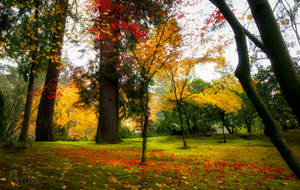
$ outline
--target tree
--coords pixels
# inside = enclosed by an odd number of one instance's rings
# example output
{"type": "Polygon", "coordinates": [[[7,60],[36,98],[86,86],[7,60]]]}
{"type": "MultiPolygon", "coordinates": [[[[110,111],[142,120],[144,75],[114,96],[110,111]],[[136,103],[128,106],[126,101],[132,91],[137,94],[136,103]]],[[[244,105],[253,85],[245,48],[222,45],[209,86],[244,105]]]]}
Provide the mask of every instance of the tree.
{"type": "Polygon", "coordinates": [[[248,98],[244,91],[243,92],[238,94],[242,101],[242,108],[239,110],[237,115],[233,118],[232,118],[234,125],[241,125],[241,126],[246,128],[248,133],[251,134],[253,131],[254,124],[258,116],[256,111],[251,102],[248,98]]]}
{"type": "Polygon", "coordinates": [[[271,61],[272,68],[283,92],[283,94],[298,120],[299,120],[299,108],[300,110],[299,101],[300,83],[288,51],[285,45],[270,6],[266,0],[262,0],[256,1],[248,0],[252,12],[262,38],[263,42],[261,43],[241,25],[228,6],[225,1],[210,0],[222,13],[230,25],[235,35],[236,44],[239,58],[239,63],[235,73],[247,95],[253,104],[264,123],[267,134],[285,161],[298,178],[300,178],[300,162],[288,146],[285,140],[281,134],[276,123],[269,110],[257,92],[251,79],[247,44],[246,41],[246,35],[256,44],[264,50],[271,61]]]}
{"type": "Polygon", "coordinates": [[[175,100],[176,108],[179,114],[180,127],[182,131],[183,147],[183,148],[187,148],[187,145],[185,137],[185,132],[183,124],[183,105],[185,101],[188,101],[188,99],[192,94],[187,91],[188,88],[189,76],[195,64],[199,62],[199,59],[195,59],[187,58],[181,61],[175,61],[169,64],[164,66],[164,69],[171,83],[171,91],[170,95],[173,97],[168,97],[175,100]]]}
{"type": "Polygon", "coordinates": [[[94,3],[93,7],[97,16],[94,27],[90,30],[96,35],[96,48],[100,50],[99,70],[97,74],[97,80],[99,84],[99,118],[96,142],[100,143],[101,142],[116,143],[120,141],[118,132],[119,124],[119,101],[119,86],[120,74],[118,71],[122,62],[120,54],[127,51],[129,46],[133,46],[139,41],[146,40],[149,26],[158,24],[161,16],[165,15],[170,5],[173,1],[172,0],[156,1],[151,0],[137,1],[123,1],[101,0],[94,3]]]}
{"type": "Polygon", "coordinates": [[[217,81],[210,86],[205,88],[202,93],[193,95],[193,99],[194,101],[199,104],[210,104],[216,107],[216,112],[220,119],[222,123],[222,129],[224,140],[224,144],[226,141],[226,139],[224,131],[224,127],[226,128],[229,133],[233,133],[233,130],[229,123],[226,119],[225,117],[227,113],[233,113],[237,114],[238,110],[242,109],[241,108],[242,102],[240,98],[240,97],[236,94],[242,90],[237,80],[235,80],[233,76],[231,74],[228,74],[224,75],[217,81]]]}
{"type": "MultiPolygon", "coordinates": [[[[214,106],[213,106],[209,104],[204,104],[200,105],[195,102],[188,102],[186,106],[184,106],[185,113],[190,114],[191,114],[192,129],[191,132],[193,134],[206,134],[212,132],[214,132],[214,130],[211,126],[220,120],[216,117],[215,110],[214,106]]],[[[194,94],[204,93],[202,92],[207,88],[209,88],[212,84],[203,80],[199,78],[194,78],[196,79],[193,79],[188,89],[188,91],[194,94]]]]}
{"type": "Polygon", "coordinates": [[[45,5],[45,3],[39,0],[29,1],[21,1],[17,0],[15,1],[3,1],[6,11],[4,11],[7,17],[9,18],[7,24],[9,25],[2,30],[0,39],[3,39],[3,43],[4,55],[10,58],[17,63],[19,72],[24,76],[24,80],[28,81],[27,94],[21,132],[19,138],[20,141],[26,141],[28,137],[28,128],[31,115],[31,111],[33,95],[34,83],[35,79],[41,71],[41,67],[45,64],[45,59],[48,55],[47,50],[48,44],[47,39],[48,39],[45,22],[49,20],[49,16],[43,14],[48,11],[45,5]]]}
{"type": "Polygon", "coordinates": [[[36,126],[36,141],[54,141],[55,139],[53,125],[53,115],[57,88],[58,82],[59,72],[62,66],[62,62],[61,58],[63,41],[64,37],[66,21],[67,14],[68,8],[68,0],[57,0],[55,4],[56,6],[55,13],[55,17],[54,29],[52,35],[50,50],[50,54],[47,72],[44,87],[39,106],[37,119],[36,126]]]}
{"type": "Polygon", "coordinates": [[[266,54],[271,62],[272,68],[282,91],[282,93],[290,107],[292,108],[293,112],[297,119],[300,124],[300,99],[299,101],[300,93],[300,81],[299,77],[296,72],[293,61],[286,46],[277,24],[276,19],[273,14],[272,10],[267,0],[253,1],[248,0],[249,5],[254,18],[262,39],[263,44],[266,50],[266,54]]]}
{"type": "Polygon", "coordinates": [[[14,1],[3,1],[4,6],[8,6],[9,20],[10,20],[8,29],[2,33],[1,37],[4,37],[4,47],[5,55],[13,59],[13,61],[17,62],[19,70],[24,76],[25,81],[28,81],[28,89],[21,131],[19,138],[20,141],[26,141],[28,137],[28,128],[31,115],[32,100],[33,98],[34,81],[44,69],[45,64],[47,64],[50,58],[49,53],[50,53],[49,49],[52,44],[52,38],[56,35],[51,35],[55,29],[54,25],[56,15],[53,11],[56,5],[53,1],[50,2],[37,0],[27,1],[22,1],[16,0],[14,1]]]}
{"type": "Polygon", "coordinates": [[[19,136],[19,141],[26,142],[28,139],[29,121],[30,123],[31,112],[33,99],[34,85],[35,76],[37,60],[38,52],[37,54],[38,48],[38,33],[39,29],[38,25],[39,25],[38,21],[39,17],[39,12],[40,4],[39,0],[36,0],[34,3],[33,8],[35,8],[33,19],[33,34],[30,41],[32,51],[30,52],[31,56],[31,60],[29,74],[29,78],[27,90],[27,94],[25,106],[24,115],[22,125],[21,132],[19,136]]]}
{"type": "Polygon", "coordinates": [[[139,43],[136,47],[131,49],[129,55],[133,65],[135,65],[138,72],[139,80],[139,99],[141,114],[141,124],[143,143],[141,163],[145,164],[146,157],[145,156],[146,152],[148,121],[150,112],[149,107],[149,101],[150,97],[149,92],[149,88],[154,76],[166,65],[173,62],[177,59],[178,54],[177,49],[181,42],[181,36],[179,32],[180,29],[176,20],[172,16],[168,16],[163,22],[153,29],[153,32],[149,39],[145,42],[139,43]]]}
{"type": "Polygon", "coordinates": [[[258,72],[254,75],[254,79],[257,81],[255,84],[259,94],[260,94],[264,101],[267,105],[273,114],[274,119],[278,121],[280,125],[283,130],[291,128],[295,128],[299,127],[299,126],[295,117],[291,109],[287,104],[282,94],[281,94],[279,86],[274,75],[273,75],[270,67],[263,68],[261,65],[259,68],[258,66],[258,72]]]}
{"type": "MultiPolygon", "coordinates": [[[[67,138],[76,139],[94,140],[96,134],[97,120],[97,116],[95,110],[96,106],[85,107],[78,105],[79,96],[78,91],[74,82],[72,81],[67,82],[62,80],[58,85],[57,93],[58,93],[55,104],[55,110],[53,114],[53,124],[54,132],[58,139],[62,140],[66,140],[67,138]]],[[[42,88],[41,86],[41,90],[36,90],[33,102],[32,117],[30,121],[30,125],[29,134],[33,136],[35,132],[36,120],[38,113],[38,109],[42,88]]]]}
{"type": "Polygon", "coordinates": [[[16,133],[20,128],[19,122],[22,118],[24,109],[24,102],[26,91],[26,84],[24,81],[23,76],[19,73],[15,67],[4,64],[0,66],[0,88],[4,98],[4,107],[1,106],[2,109],[6,108],[2,116],[3,121],[1,131],[1,142],[5,141],[16,133]]]}
{"type": "Polygon", "coordinates": [[[57,100],[55,106],[54,118],[56,129],[64,128],[66,130],[66,134],[72,137],[83,138],[91,140],[95,140],[94,139],[96,133],[97,119],[95,107],[84,108],[76,106],[76,101],[77,103],[79,98],[78,91],[73,82],[69,82],[64,84],[59,85],[58,89],[62,95],[57,100]]]}

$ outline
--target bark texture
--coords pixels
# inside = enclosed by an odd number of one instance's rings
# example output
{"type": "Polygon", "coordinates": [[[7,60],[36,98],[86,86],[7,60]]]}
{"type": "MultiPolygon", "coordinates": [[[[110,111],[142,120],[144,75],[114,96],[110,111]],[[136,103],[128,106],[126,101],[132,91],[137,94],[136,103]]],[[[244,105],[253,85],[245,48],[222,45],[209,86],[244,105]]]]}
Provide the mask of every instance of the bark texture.
{"type": "Polygon", "coordinates": [[[272,67],[273,71],[282,91],[282,93],[288,104],[292,108],[293,112],[297,119],[300,125],[300,80],[298,76],[292,59],[290,55],[287,47],[282,36],[271,8],[267,0],[248,0],[249,5],[259,31],[262,40],[268,57],[271,62],[272,67]]]}
{"type": "MultiPolygon", "coordinates": [[[[222,13],[230,25],[233,30],[235,37],[239,59],[239,63],[235,72],[236,76],[239,80],[248,97],[251,101],[258,113],[262,120],[264,124],[267,136],[269,137],[287,164],[297,177],[300,178],[300,164],[299,160],[288,146],[285,140],[281,134],[279,129],[274,119],[271,114],[266,105],[262,100],[252,82],[250,74],[250,66],[249,62],[248,51],[244,29],[241,25],[228,6],[224,0],[210,0],[222,13]]],[[[260,3],[260,0],[256,1],[260,3]]]]}
{"type": "MultiPolygon", "coordinates": [[[[101,77],[100,82],[99,111],[99,118],[96,139],[96,143],[116,143],[120,142],[119,131],[119,112],[118,101],[119,97],[118,84],[118,78],[112,77],[106,76],[108,77],[101,77]]],[[[117,72],[115,68],[112,64],[106,64],[101,67],[101,69],[104,73],[101,75],[105,75],[105,73],[113,74],[117,72]]]]}
{"type": "Polygon", "coordinates": [[[119,143],[121,140],[119,134],[119,82],[119,78],[117,69],[119,62],[119,41],[116,34],[120,32],[118,28],[117,29],[109,28],[111,22],[112,16],[100,15],[100,21],[99,25],[111,31],[112,35],[108,36],[102,33],[101,32],[101,37],[102,36],[98,42],[100,50],[100,60],[99,65],[100,69],[99,76],[98,80],[100,89],[99,96],[99,115],[98,126],[96,136],[96,143],[119,143]]]}
{"type": "Polygon", "coordinates": [[[62,48],[65,29],[66,20],[68,8],[68,0],[57,0],[57,6],[59,10],[60,10],[56,16],[56,27],[57,31],[53,33],[52,41],[52,45],[50,48],[50,55],[45,82],[38,110],[38,114],[36,124],[36,141],[55,141],[55,133],[53,123],[53,117],[55,101],[59,75],[60,68],[62,63],[61,62],[62,48]]]}
{"type": "MultiPolygon", "coordinates": [[[[30,124],[31,113],[33,100],[34,86],[34,79],[35,79],[34,75],[34,71],[35,63],[33,62],[32,61],[31,66],[29,78],[27,92],[25,107],[23,119],[22,124],[21,132],[18,140],[22,142],[26,142],[28,139],[29,124],[30,124]]],[[[33,61],[34,59],[34,57],[36,56],[32,56],[33,61]]]]}
{"type": "MultiPolygon", "coordinates": [[[[33,100],[34,86],[35,76],[34,74],[36,65],[37,53],[38,49],[37,48],[31,52],[31,60],[30,67],[28,84],[26,100],[23,118],[21,130],[18,140],[22,142],[26,142],[28,139],[29,126],[31,117],[31,113],[33,100]]],[[[37,0],[35,2],[35,7],[38,9],[35,9],[34,16],[34,17],[37,21],[39,16],[39,12],[38,10],[40,6],[40,2],[41,1],[37,0]]],[[[33,31],[33,35],[38,39],[38,22],[35,22],[34,25],[33,31]]],[[[39,46],[36,43],[39,41],[33,41],[35,40],[31,39],[31,43],[37,47],[39,46]]]]}
{"type": "Polygon", "coordinates": [[[184,127],[183,125],[182,110],[182,102],[178,100],[175,101],[177,101],[176,103],[176,107],[179,114],[180,123],[180,127],[182,131],[182,132],[183,148],[185,149],[187,148],[187,144],[186,140],[184,127]]]}
{"type": "MultiPolygon", "coordinates": [[[[144,165],[146,164],[146,156],[147,140],[148,136],[147,131],[148,133],[148,129],[149,111],[149,80],[146,78],[148,77],[142,76],[145,78],[142,78],[140,85],[140,102],[142,114],[143,114],[141,118],[142,136],[143,140],[142,145],[142,149],[141,164],[144,165]],[[148,82],[143,82],[146,81],[148,82]]],[[[142,72],[144,73],[145,71],[142,72]]],[[[143,75],[145,74],[141,74],[143,75]]]]}

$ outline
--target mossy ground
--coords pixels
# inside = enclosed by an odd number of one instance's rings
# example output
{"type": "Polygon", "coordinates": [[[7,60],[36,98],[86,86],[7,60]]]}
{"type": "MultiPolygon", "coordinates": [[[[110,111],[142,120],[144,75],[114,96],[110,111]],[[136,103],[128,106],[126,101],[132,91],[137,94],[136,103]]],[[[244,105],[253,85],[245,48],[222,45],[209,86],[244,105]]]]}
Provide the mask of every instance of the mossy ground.
{"type": "MultiPolygon", "coordinates": [[[[191,137],[187,139],[189,149],[182,149],[182,142],[180,137],[153,137],[148,139],[147,160],[147,165],[140,165],[141,144],[142,138],[124,139],[122,143],[111,145],[99,145],[89,141],[67,142],[60,141],[56,142],[33,143],[32,146],[15,151],[0,149],[0,189],[99,189],[281,189],[300,189],[300,181],[294,176],[270,141],[264,136],[233,136],[227,135],[227,143],[223,143],[221,134],[207,137],[191,137]]],[[[300,131],[290,131],[285,134],[291,147],[300,159],[300,131]]]]}

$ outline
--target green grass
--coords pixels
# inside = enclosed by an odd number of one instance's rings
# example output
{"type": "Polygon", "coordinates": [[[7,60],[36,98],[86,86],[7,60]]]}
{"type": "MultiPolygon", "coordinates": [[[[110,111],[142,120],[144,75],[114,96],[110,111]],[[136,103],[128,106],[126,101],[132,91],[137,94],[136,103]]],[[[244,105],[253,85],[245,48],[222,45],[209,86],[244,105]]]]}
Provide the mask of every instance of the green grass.
{"type": "MultiPolygon", "coordinates": [[[[293,175],[272,144],[265,136],[235,136],[227,135],[228,143],[224,144],[222,135],[214,135],[209,137],[191,137],[187,139],[189,149],[182,149],[182,137],[154,137],[148,139],[147,162],[145,166],[139,164],[142,139],[138,138],[125,139],[120,144],[110,145],[98,145],[93,142],[84,141],[72,142],[66,142],[62,141],[54,142],[35,143],[25,149],[15,151],[0,149],[0,189],[109,189],[300,189],[300,181],[293,175]]],[[[300,159],[300,131],[284,132],[289,144],[300,159]]]]}

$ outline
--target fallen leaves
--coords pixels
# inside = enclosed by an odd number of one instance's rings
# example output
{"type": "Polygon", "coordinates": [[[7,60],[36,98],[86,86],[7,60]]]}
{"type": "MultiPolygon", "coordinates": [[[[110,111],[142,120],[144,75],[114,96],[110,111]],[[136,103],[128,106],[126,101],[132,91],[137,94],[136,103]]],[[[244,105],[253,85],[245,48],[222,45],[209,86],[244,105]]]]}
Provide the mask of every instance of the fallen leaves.
{"type": "MultiPolygon", "coordinates": [[[[21,162],[17,162],[20,170],[24,167],[33,174],[40,186],[49,187],[55,184],[56,189],[87,189],[91,188],[110,189],[130,189],[134,190],[141,189],[225,189],[229,188],[236,189],[296,189],[300,187],[300,183],[287,167],[273,147],[249,147],[229,146],[205,146],[197,147],[174,154],[168,153],[172,151],[149,150],[146,165],[139,165],[140,152],[138,148],[119,149],[103,148],[84,148],[70,147],[50,148],[34,153],[31,158],[27,158],[26,163],[30,162],[30,166],[21,162]]],[[[12,187],[18,187],[21,181],[15,180],[11,180],[4,175],[0,175],[0,190],[3,183],[12,187]]],[[[22,176],[30,180],[29,176],[22,176]]],[[[2,167],[1,172],[6,169],[2,167]]]]}
{"type": "MultiPolygon", "coordinates": [[[[204,183],[212,187],[221,189],[235,184],[237,188],[239,183],[244,183],[250,179],[256,183],[257,187],[271,186],[270,181],[281,179],[277,183],[282,186],[288,186],[287,180],[297,180],[294,176],[290,174],[289,170],[281,164],[275,163],[272,164],[269,159],[258,159],[254,157],[250,160],[242,158],[243,153],[249,152],[249,150],[244,150],[245,147],[223,148],[209,146],[202,154],[177,157],[171,154],[160,151],[149,151],[147,165],[139,165],[139,153],[138,149],[133,148],[118,150],[114,149],[104,150],[96,150],[84,148],[76,149],[71,149],[59,148],[47,152],[55,154],[56,159],[64,159],[72,162],[75,164],[82,164],[89,168],[104,168],[108,172],[98,171],[98,176],[107,176],[108,183],[108,189],[113,185],[119,187],[131,189],[136,189],[135,184],[128,184],[125,180],[117,177],[126,173],[132,176],[136,176],[136,182],[139,184],[149,185],[155,188],[164,189],[170,187],[177,189],[184,187],[193,187],[204,183]],[[159,182],[153,183],[151,182],[159,180],[164,180],[164,183],[159,182]],[[122,173],[111,172],[116,169],[122,173]],[[233,158],[229,155],[235,155],[233,158]]],[[[273,156],[274,153],[265,148],[258,149],[256,146],[256,150],[260,158],[263,155],[268,157],[273,156]]]]}

